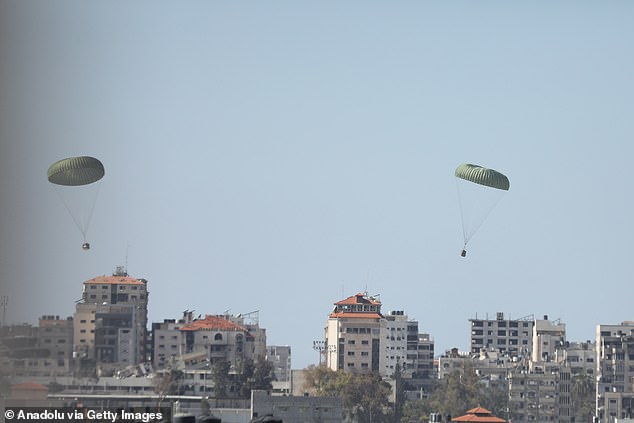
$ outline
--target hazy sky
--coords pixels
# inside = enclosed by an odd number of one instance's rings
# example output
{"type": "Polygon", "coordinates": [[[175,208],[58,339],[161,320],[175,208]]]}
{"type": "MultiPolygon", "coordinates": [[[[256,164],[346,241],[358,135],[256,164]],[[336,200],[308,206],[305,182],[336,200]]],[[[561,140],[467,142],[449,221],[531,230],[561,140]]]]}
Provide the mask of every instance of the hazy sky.
{"type": "Polygon", "coordinates": [[[1,0],[0,5],[0,294],[8,296],[7,323],[32,322],[44,314],[71,316],[85,281],[126,264],[130,276],[148,279],[150,321],[177,318],[188,308],[197,314],[246,313],[258,310],[269,344],[292,346],[294,369],[319,361],[311,342],[323,338],[327,316],[336,301],[362,291],[380,295],[384,311],[402,310],[435,338],[437,354],[453,347],[469,349],[468,319],[503,312],[512,318],[547,315],[566,324],[568,341],[594,339],[595,324],[614,324],[633,319],[632,254],[634,180],[629,169],[634,155],[634,3],[627,1],[314,1],[155,1],[113,2],[1,0]],[[45,175],[50,163],[76,154],[98,156],[106,167],[88,236],[92,250],[81,250],[82,236],[45,175]],[[498,169],[510,178],[511,188],[470,243],[466,259],[459,256],[463,241],[454,169],[464,161],[498,169]]]}

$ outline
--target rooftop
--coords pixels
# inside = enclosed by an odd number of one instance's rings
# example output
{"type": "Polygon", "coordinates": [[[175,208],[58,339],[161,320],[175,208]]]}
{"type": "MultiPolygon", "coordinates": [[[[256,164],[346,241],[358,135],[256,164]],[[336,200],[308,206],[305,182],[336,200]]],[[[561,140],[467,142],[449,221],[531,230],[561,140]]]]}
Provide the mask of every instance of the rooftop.
{"type": "Polygon", "coordinates": [[[216,315],[206,315],[204,319],[197,319],[180,327],[181,331],[216,330],[221,331],[234,331],[249,332],[246,328],[230,320],[224,316],[216,315]]]}
{"type": "Polygon", "coordinates": [[[341,305],[366,304],[377,305],[381,305],[381,302],[373,297],[366,294],[368,293],[359,293],[349,297],[334,304],[338,306],[341,305]]]}
{"type": "Polygon", "coordinates": [[[465,422],[488,423],[502,423],[506,422],[506,420],[492,415],[491,411],[488,410],[482,407],[477,407],[467,411],[467,414],[452,419],[451,422],[465,422]]]}
{"type": "Polygon", "coordinates": [[[127,276],[118,275],[108,276],[99,276],[84,282],[84,284],[115,284],[136,285],[140,285],[145,286],[146,284],[144,281],[127,276]]]}

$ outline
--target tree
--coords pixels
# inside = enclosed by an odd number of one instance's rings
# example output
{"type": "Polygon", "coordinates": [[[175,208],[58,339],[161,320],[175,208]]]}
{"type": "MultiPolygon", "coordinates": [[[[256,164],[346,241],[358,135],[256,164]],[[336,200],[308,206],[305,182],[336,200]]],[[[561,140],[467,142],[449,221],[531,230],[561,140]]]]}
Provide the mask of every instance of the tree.
{"type": "Polygon", "coordinates": [[[592,421],[591,417],[595,411],[595,382],[591,376],[585,373],[577,373],[572,376],[571,396],[572,408],[574,413],[575,421],[592,421]]]}
{"type": "Polygon", "coordinates": [[[272,363],[262,357],[258,357],[258,359],[255,364],[253,375],[253,385],[252,389],[263,390],[268,390],[272,388],[273,374],[273,367],[272,363]]]}
{"type": "Polygon", "coordinates": [[[159,404],[168,395],[176,395],[181,393],[181,381],[183,380],[184,374],[181,370],[170,368],[164,372],[156,376],[154,380],[154,390],[159,396],[159,404]]]}
{"type": "Polygon", "coordinates": [[[211,413],[211,407],[208,399],[207,398],[203,398],[202,397],[200,406],[201,410],[201,415],[206,416],[210,415],[211,413]]]}
{"type": "Polygon", "coordinates": [[[397,363],[393,376],[394,384],[395,395],[394,412],[394,421],[396,422],[400,421],[403,415],[403,408],[405,403],[404,388],[405,383],[402,378],[401,367],[399,363],[397,363]]]}
{"type": "Polygon", "coordinates": [[[426,422],[429,420],[429,415],[432,411],[430,408],[429,401],[422,399],[415,400],[411,400],[404,403],[403,409],[402,416],[400,421],[405,422],[411,422],[415,421],[426,422]]]}
{"type": "Polygon", "coordinates": [[[223,397],[227,395],[230,380],[229,376],[230,364],[226,360],[221,360],[214,363],[212,367],[212,375],[211,375],[214,385],[214,392],[216,397],[223,397]]]}
{"type": "Polygon", "coordinates": [[[360,422],[371,422],[375,423],[388,422],[392,421],[392,409],[389,405],[389,398],[391,391],[391,385],[383,380],[378,374],[367,374],[353,375],[345,384],[339,385],[341,390],[342,406],[349,416],[355,418],[360,422]]]}
{"type": "Polygon", "coordinates": [[[440,413],[444,416],[455,416],[463,414],[467,410],[479,405],[493,411],[505,410],[508,406],[508,385],[504,380],[496,384],[489,380],[487,385],[476,373],[472,364],[466,362],[461,368],[455,370],[439,383],[430,396],[429,401],[431,411],[440,413]]]}
{"type": "Polygon", "coordinates": [[[334,396],[338,395],[338,391],[336,388],[336,382],[339,374],[324,365],[319,366],[311,365],[304,370],[304,382],[303,389],[305,392],[315,396],[334,396]]]}
{"type": "Polygon", "coordinates": [[[304,389],[313,395],[320,396],[341,397],[343,410],[347,417],[360,422],[370,422],[378,423],[390,421],[393,417],[392,410],[389,406],[389,398],[391,390],[390,384],[386,382],[377,374],[372,373],[362,374],[355,374],[340,370],[334,371],[324,366],[312,366],[305,370],[305,380],[304,389]]]}
{"type": "Polygon", "coordinates": [[[273,364],[262,357],[258,357],[256,362],[249,358],[243,360],[238,363],[236,375],[232,378],[231,385],[231,391],[236,392],[239,397],[245,398],[249,398],[252,390],[268,390],[272,388],[273,372],[273,364]]]}

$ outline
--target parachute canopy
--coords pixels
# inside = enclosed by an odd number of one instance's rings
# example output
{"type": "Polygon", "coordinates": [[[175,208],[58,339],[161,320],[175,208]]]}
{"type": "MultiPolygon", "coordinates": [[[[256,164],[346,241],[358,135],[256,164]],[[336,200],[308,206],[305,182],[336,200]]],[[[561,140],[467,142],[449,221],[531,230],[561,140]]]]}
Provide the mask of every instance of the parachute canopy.
{"type": "Polygon", "coordinates": [[[466,245],[483,223],[504,194],[509,191],[510,186],[509,179],[503,174],[495,170],[472,164],[461,164],[456,168],[455,173],[457,184],[464,239],[464,247],[461,253],[462,258],[466,256],[466,245]]]}
{"type": "Polygon", "coordinates": [[[495,170],[472,164],[460,164],[455,171],[455,176],[461,179],[485,186],[506,191],[510,189],[510,184],[508,178],[503,174],[495,170]]]}
{"type": "Polygon", "coordinates": [[[98,159],[87,156],[82,156],[78,157],[72,157],[60,160],[52,164],[47,171],[48,181],[56,185],[71,186],[80,186],[93,183],[101,179],[105,174],[105,170],[103,165],[98,159]]]}

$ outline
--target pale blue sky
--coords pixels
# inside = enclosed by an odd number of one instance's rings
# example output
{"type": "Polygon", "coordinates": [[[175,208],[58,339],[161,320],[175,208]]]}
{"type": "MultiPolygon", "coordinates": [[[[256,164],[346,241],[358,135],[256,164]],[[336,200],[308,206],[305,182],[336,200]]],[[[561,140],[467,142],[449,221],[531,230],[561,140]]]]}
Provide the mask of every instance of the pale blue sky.
{"type": "Polygon", "coordinates": [[[33,322],[42,314],[72,315],[84,281],[127,263],[130,276],[149,279],[151,322],[178,317],[185,308],[204,314],[258,312],[270,344],[292,345],[295,369],[319,361],[311,342],[320,338],[333,302],[362,291],[381,295],[384,311],[403,310],[435,338],[437,354],[453,346],[469,349],[468,319],[501,311],[512,317],[547,314],[566,323],[569,341],[592,339],[596,325],[633,320],[631,239],[634,232],[631,170],[634,128],[634,4],[628,1],[589,2],[577,1],[347,1],[232,1],[43,2],[1,0],[0,5],[0,162],[1,295],[9,295],[8,323],[33,322]],[[94,155],[107,167],[88,236],[92,251],[81,251],[81,235],[46,179],[46,169],[55,160],[74,155],[94,155]],[[512,187],[470,243],[468,258],[461,258],[462,236],[454,168],[465,161],[494,168],[508,175],[512,187]]]}

